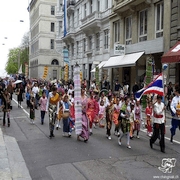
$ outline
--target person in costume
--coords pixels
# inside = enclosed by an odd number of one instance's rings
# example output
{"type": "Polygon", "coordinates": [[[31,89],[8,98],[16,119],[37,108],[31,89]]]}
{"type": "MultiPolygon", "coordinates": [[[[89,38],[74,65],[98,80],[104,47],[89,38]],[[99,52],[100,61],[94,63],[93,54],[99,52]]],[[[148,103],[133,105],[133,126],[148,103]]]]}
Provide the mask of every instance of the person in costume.
{"type": "Polygon", "coordinates": [[[120,123],[118,119],[120,112],[121,106],[119,97],[116,98],[116,103],[114,105],[113,117],[113,121],[115,125],[115,127],[114,134],[118,136],[120,135],[119,131],[119,127],[120,123]]]}
{"type": "Polygon", "coordinates": [[[54,126],[58,115],[59,109],[59,102],[60,98],[58,93],[57,92],[57,87],[53,86],[52,89],[52,90],[49,94],[46,107],[46,111],[50,112],[49,113],[49,124],[50,136],[49,134],[50,139],[53,137],[55,137],[53,131],[54,133],[54,126]]]}
{"type": "Polygon", "coordinates": [[[108,104],[106,108],[106,128],[107,132],[106,130],[107,137],[110,141],[111,139],[111,132],[112,124],[113,116],[114,106],[114,102],[112,98],[112,96],[108,96],[109,103],[108,104]]]}
{"type": "Polygon", "coordinates": [[[135,114],[134,121],[134,132],[137,131],[136,137],[139,139],[139,135],[140,127],[142,119],[142,109],[140,103],[140,101],[136,101],[136,103],[134,109],[134,116],[135,114]]]}
{"type": "Polygon", "coordinates": [[[99,122],[99,126],[100,128],[104,128],[105,127],[105,123],[106,111],[106,106],[105,108],[104,102],[102,99],[99,105],[99,112],[98,116],[99,122]]]}
{"type": "Polygon", "coordinates": [[[65,136],[65,133],[68,133],[68,136],[71,137],[71,132],[72,130],[70,126],[71,119],[70,118],[70,106],[72,106],[72,103],[67,99],[69,99],[68,95],[65,95],[63,99],[63,101],[61,101],[63,108],[63,136],[65,136]]]}
{"type": "Polygon", "coordinates": [[[77,136],[77,140],[80,140],[80,137],[83,138],[84,142],[87,142],[89,138],[88,122],[88,120],[86,112],[88,99],[85,92],[85,87],[82,87],[81,91],[81,95],[82,111],[82,130],[81,134],[77,136]]]}
{"type": "Polygon", "coordinates": [[[176,130],[178,127],[180,131],[180,87],[178,86],[176,86],[175,89],[175,95],[172,100],[170,107],[171,107],[172,118],[171,122],[171,126],[170,130],[171,134],[171,138],[170,140],[172,144],[173,142],[173,138],[176,132],[176,130]]]}
{"type": "Polygon", "coordinates": [[[162,96],[158,95],[157,96],[157,102],[154,104],[153,109],[153,117],[154,121],[153,126],[153,134],[150,140],[150,147],[153,148],[153,144],[160,136],[160,143],[159,141],[161,152],[163,152],[164,154],[165,150],[165,140],[164,136],[165,132],[165,106],[163,102],[162,101],[162,96]]]}
{"type": "Polygon", "coordinates": [[[44,92],[43,90],[42,95],[39,101],[40,108],[41,118],[41,124],[43,125],[44,124],[44,120],[46,111],[47,99],[45,90],[44,92]]]}
{"type": "Polygon", "coordinates": [[[5,126],[6,122],[6,116],[7,114],[8,126],[9,128],[10,126],[10,109],[11,101],[11,97],[10,92],[9,94],[7,89],[4,89],[4,92],[2,92],[2,103],[3,117],[3,126],[5,126]]]}
{"type": "Polygon", "coordinates": [[[131,103],[130,106],[130,110],[131,108],[130,113],[130,118],[129,116],[130,124],[130,139],[134,138],[133,137],[134,125],[134,116],[135,118],[134,109],[134,103],[131,103]]]}
{"type": "Polygon", "coordinates": [[[151,122],[153,110],[152,107],[152,102],[150,101],[149,100],[147,106],[145,110],[146,117],[147,131],[147,135],[151,137],[152,135],[152,127],[151,123],[153,122],[151,122]]]}
{"type": "Polygon", "coordinates": [[[94,94],[93,91],[90,91],[90,97],[88,98],[87,105],[87,112],[86,113],[89,120],[90,135],[94,134],[92,132],[92,126],[94,122],[96,109],[96,103],[94,98],[94,94]]]}
{"type": "Polygon", "coordinates": [[[124,98],[125,102],[123,105],[122,105],[120,113],[121,121],[121,126],[120,124],[121,129],[122,133],[121,131],[119,138],[118,136],[118,144],[121,145],[121,143],[122,139],[125,134],[127,135],[127,148],[131,149],[130,142],[130,119],[129,121],[130,114],[127,108],[128,105],[130,100],[128,97],[126,97],[124,98]]]}

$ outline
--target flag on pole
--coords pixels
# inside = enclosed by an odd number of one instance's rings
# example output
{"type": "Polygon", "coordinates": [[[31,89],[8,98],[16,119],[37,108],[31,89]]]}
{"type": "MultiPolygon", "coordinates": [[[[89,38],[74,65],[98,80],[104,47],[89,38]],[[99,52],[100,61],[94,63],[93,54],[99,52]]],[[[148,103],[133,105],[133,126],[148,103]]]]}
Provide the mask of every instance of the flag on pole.
{"type": "Polygon", "coordinates": [[[135,95],[136,100],[138,100],[139,101],[144,94],[150,94],[152,93],[157,94],[162,96],[164,95],[163,82],[163,78],[162,73],[158,75],[155,80],[150,83],[150,84],[136,92],[135,95]]]}
{"type": "Polygon", "coordinates": [[[66,26],[67,22],[66,24],[67,18],[67,0],[64,0],[64,37],[65,37],[67,33],[67,28],[66,26]]]}

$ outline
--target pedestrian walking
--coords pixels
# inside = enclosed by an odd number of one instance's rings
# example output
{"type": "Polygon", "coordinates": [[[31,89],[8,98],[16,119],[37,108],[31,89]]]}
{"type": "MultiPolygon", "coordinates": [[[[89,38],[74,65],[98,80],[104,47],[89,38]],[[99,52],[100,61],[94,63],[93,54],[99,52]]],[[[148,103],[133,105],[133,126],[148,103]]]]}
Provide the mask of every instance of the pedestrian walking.
{"type": "Polygon", "coordinates": [[[35,101],[34,94],[31,94],[30,99],[30,120],[32,124],[34,124],[35,118],[35,101]]]}
{"type": "Polygon", "coordinates": [[[44,90],[42,93],[42,96],[39,101],[40,108],[41,118],[41,124],[43,125],[44,124],[44,120],[46,111],[47,101],[46,93],[44,90]]]}
{"type": "Polygon", "coordinates": [[[162,96],[158,95],[157,96],[157,102],[154,104],[153,109],[153,117],[154,121],[153,128],[153,134],[150,140],[150,147],[153,148],[153,144],[159,137],[160,139],[160,141],[159,141],[161,152],[165,153],[165,140],[164,136],[165,132],[165,106],[163,102],[162,101],[162,96]]]}
{"type": "Polygon", "coordinates": [[[50,112],[49,113],[49,127],[50,133],[49,138],[52,139],[50,138],[55,137],[54,134],[54,128],[56,120],[58,115],[59,109],[59,102],[60,98],[58,93],[57,92],[57,87],[53,86],[52,89],[52,90],[49,94],[46,107],[46,111],[50,112]]]}

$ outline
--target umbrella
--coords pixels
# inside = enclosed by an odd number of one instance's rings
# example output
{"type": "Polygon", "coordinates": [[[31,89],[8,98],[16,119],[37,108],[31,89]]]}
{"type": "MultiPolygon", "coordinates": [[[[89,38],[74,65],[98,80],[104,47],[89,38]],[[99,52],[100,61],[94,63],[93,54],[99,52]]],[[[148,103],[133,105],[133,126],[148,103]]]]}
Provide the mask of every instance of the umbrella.
{"type": "Polygon", "coordinates": [[[13,84],[23,83],[22,82],[22,80],[16,80],[13,84]]]}

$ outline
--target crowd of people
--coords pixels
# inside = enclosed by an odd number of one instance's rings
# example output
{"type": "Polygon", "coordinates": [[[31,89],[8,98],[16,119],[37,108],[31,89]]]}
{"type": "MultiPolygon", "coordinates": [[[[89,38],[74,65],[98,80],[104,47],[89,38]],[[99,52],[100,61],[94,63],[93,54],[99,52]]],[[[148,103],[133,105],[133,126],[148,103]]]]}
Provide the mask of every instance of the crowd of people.
{"type": "MultiPolygon", "coordinates": [[[[134,95],[138,88],[139,87],[134,88],[132,94],[128,93],[127,89],[122,90],[120,85],[116,83],[116,88],[114,92],[105,88],[101,90],[98,85],[94,82],[87,89],[87,84],[84,79],[81,83],[82,126],[82,132],[77,135],[77,140],[87,142],[89,137],[93,135],[93,127],[105,128],[108,140],[111,140],[112,133],[117,136],[118,143],[121,147],[123,137],[127,138],[126,146],[131,150],[130,140],[134,138],[140,138],[140,130],[143,120],[141,102],[136,100],[134,95]]],[[[43,126],[46,113],[48,112],[50,139],[54,137],[54,130],[57,130],[61,128],[61,121],[63,125],[63,136],[71,137],[71,133],[76,127],[76,123],[74,99],[74,92],[73,81],[67,83],[63,83],[60,81],[51,81],[25,80],[16,84],[15,84],[10,81],[5,82],[1,81],[0,86],[0,104],[3,110],[3,126],[6,126],[6,115],[8,122],[8,128],[10,125],[10,110],[12,109],[11,102],[13,93],[17,95],[18,108],[21,108],[21,102],[26,98],[26,104],[29,109],[30,121],[33,125],[35,122],[35,114],[36,110],[40,110],[40,115],[41,123],[43,126]]],[[[153,144],[159,137],[160,141],[160,148],[161,152],[165,152],[165,143],[164,139],[166,118],[165,113],[166,109],[172,111],[172,128],[170,129],[171,133],[171,142],[173,142],[173,138],[178,127],[180,128],[180,122],[178,118],[180,117],[180,90],[179,86],[175,86],[175,92],[170,84],[167,95],[168,99],[167,105],[162,101],[162,97],[158,95],[153,97],[148,96],[147,101],[147,106],[145,110],[146,120],[147,134],[150,138],[150,147],[153,148],[153,144]]]]}

